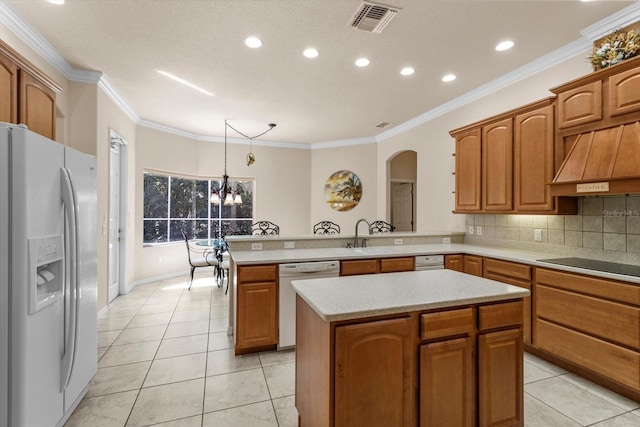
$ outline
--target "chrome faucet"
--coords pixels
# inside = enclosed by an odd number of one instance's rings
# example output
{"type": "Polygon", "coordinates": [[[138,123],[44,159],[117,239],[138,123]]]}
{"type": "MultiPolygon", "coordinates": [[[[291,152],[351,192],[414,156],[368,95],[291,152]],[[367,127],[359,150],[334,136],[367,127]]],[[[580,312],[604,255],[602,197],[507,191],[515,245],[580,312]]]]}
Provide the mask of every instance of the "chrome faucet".
{"type": "Polygon", "coordinates": [[[361,222],[365,222],[367,225],[369,231],[370,233],[370,223],[365,219],[360,219],[356,222],[355,229],[355,234],[353,246],[354,248],[358,248],[359,247],[358,240],[358,227],[361,222]]]}

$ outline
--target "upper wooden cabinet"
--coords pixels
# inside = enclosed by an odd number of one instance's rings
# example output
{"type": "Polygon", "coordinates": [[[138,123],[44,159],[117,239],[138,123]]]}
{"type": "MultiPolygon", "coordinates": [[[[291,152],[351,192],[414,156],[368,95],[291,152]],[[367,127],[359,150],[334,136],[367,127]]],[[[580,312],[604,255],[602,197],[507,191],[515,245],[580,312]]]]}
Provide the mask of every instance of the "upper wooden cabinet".
{"type": "Polygon", "coordinates": [[[450,132],[456,139],[455,212],[575,214],[577,207],[575,199],[553,197],[548,186],[555,176],[555,157],[554,98],[548,98],[450,132]]]}
{"type": "Polygon", "coordinates": [[[609,112],[610,116],[616,116],[633,112],[640,111],[640,68],[634,68],[609,77],[609,112]]]}
{"type": "Polygon", "coordinates": [[[554,176],[554,129],[553,125],[554,115],[553,105],[547,105],[532,111],[517,115],[515,119],[514,144],[514,210],[519,211],[547,211],[553,209],[553,198],[550,193],[548,183],[552,181],[554,176]]]}
{"type": "Polygon", "coordinates": [[[510,211],[513,207],[513,120],[509,118],[484,126],[482,130],[482,206],[485,211],[510,211]]]}
{"type": "Polygon", "coordinates": [[[14,50],[0,40],[0,121],[12,123],[21,123],[26,125],[29,129],[50,139],[55,139],[56,105],[56,93],[62,90],[59,86],[14,50]]]}
{"type": "Polygon", "coordinates": [[[558,125],[560,129],[564,128],[592,122],[602,119],[602,86],[601,81],[596,81],[558,94],[558,125]]]}
{"type": "Polygon", "coordinates": [[[481,209],[481,163],[482,159],[481,154],[481,128],[476,128],[460,134],[456,136],[456,176],[455,198],[456,202],[455,207],[455,211],[476,211],[481,209]]]}

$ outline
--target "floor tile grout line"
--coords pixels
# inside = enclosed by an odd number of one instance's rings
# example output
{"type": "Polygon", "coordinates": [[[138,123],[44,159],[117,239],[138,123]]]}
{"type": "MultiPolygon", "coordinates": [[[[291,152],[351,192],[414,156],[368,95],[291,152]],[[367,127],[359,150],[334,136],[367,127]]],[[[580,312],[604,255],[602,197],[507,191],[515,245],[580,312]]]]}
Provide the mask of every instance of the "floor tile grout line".
{"type": "Polygon", "coordinates": [[[574,422],[580,426],[584,427],[584,425],[563,412],[549,405],[545,402],[539,399],[533,395],[525,391],[525,395],[526,393],[530,398],[534,399],[539,402],[543,405],[549,408],[553,411],[574,422]]]}

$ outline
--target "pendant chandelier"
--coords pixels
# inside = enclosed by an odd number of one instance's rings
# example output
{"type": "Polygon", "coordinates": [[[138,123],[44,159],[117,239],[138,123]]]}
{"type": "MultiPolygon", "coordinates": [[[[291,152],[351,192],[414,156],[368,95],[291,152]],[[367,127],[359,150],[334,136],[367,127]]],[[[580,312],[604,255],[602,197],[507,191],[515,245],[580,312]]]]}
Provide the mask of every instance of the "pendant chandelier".
{"type": "Polygon", "coordinates": [[[229,183],[229,177],[227,173],[227,128],[230,128],[237,133],[250,140],[250,141],[263,135],[272,130],[277,125],[273,123],[268,124],[268,129],[257,135],[252,137],[248,136],[234,128],[225,119],[224,140],[224,172],[221,186],[218,190],[212,189],[210,201],[214,204],[220,204],[221,202],[226,205],[233,204],[242,204],[242,199],[240,194],[238,194],[238,189],[232,189],[229,183]]]}

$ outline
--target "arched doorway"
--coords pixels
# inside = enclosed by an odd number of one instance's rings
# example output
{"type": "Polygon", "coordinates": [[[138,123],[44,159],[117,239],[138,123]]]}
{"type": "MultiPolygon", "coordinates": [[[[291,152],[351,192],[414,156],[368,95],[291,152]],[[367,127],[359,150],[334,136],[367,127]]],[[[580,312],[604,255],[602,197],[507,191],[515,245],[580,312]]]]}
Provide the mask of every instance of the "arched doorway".
{"type": "Polygon", "coordinates": [[[416,231],[416,191],[417,169],[417,153],[411,150],[407,150],[396,153],[388,159],[388,168],[389,172],[388,179],[389,196],[388,200],[390,222],[394,225],[396,231],[416,231]]]}

